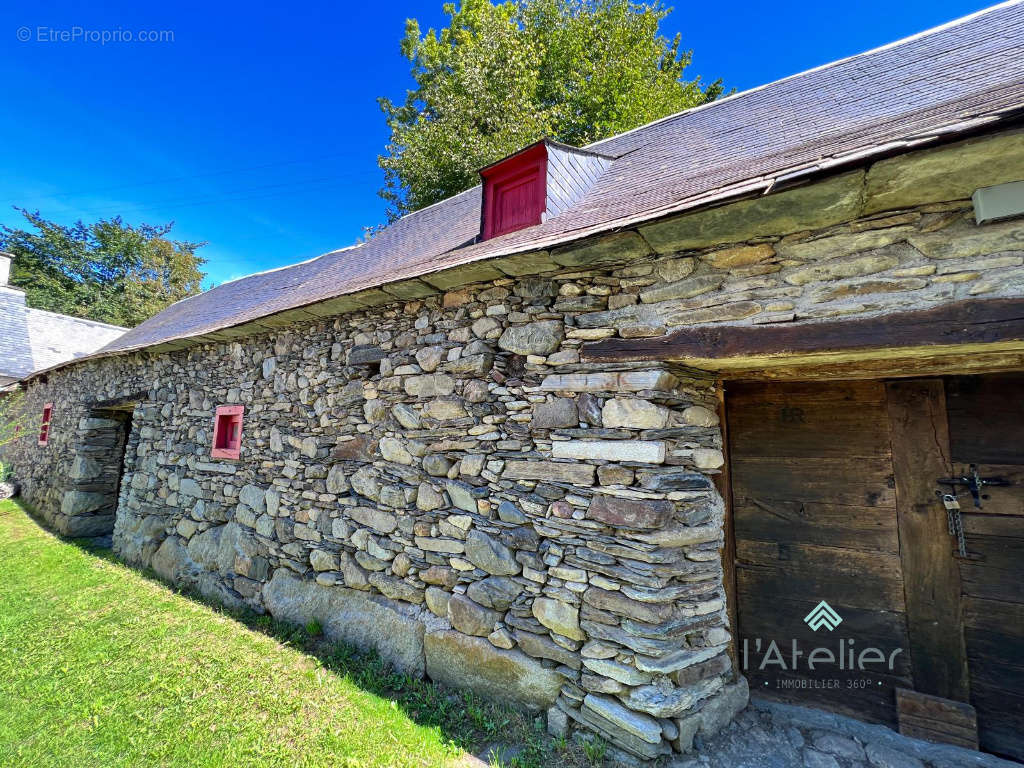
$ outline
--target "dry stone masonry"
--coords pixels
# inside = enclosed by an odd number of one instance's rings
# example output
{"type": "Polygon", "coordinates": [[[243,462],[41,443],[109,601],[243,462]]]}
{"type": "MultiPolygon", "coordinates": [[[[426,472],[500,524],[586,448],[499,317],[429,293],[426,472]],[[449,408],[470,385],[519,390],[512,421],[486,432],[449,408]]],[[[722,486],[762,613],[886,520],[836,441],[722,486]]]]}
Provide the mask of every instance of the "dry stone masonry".
{"type": "Polygon", "coordinates": [[[971,296],[1019,294],[1024,281],[1024,233],[1019,222],[976,227],[965,197],[872,210],[864,171],[856,171],[809,187],[653,224],[578,245],[466,268],[442,290],[409,300],[387,299],[374,307],[217,343],[82,362],[31,382],[28,407],[55,402],[48,447],[21,440],[8,450],[29,500],[67,532],[96,532],[67,522],[90,511],[83,495],[65,497],[53,476],[80,483],[100,466],[83,441],[95,402],[135,398],[113,538],[119,556],[217,600],[300,622],[318,618],[328,635],[377,650],[399,670],[545,711],[553,734],[578,726],[596,732],[634,759],[685,751],[723,727],[746,702],[746,685],[733,668],[722,572],[723,502],[714,483],[724,464],[714,380],[664,364],[588,364],[584,344],[604,338],[654,336],[691,324],[785,322],[932,305],[971,296]],[[227,404],[245,406],[241,460],[210,460],[214,409],[227,404]]]}

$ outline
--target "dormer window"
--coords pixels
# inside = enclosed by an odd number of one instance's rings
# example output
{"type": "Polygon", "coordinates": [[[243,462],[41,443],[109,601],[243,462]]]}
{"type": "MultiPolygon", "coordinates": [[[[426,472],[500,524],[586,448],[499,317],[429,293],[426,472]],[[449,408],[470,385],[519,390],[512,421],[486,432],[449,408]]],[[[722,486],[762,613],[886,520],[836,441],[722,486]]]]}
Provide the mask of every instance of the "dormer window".
{"type": "Polygon", "coordinates": [[[483,183],[482,239],[488,239],[536,225],[571,208],[582,198],[611,162],[612,158],[582,150],[545,139],[480,171],[483,183]]]}

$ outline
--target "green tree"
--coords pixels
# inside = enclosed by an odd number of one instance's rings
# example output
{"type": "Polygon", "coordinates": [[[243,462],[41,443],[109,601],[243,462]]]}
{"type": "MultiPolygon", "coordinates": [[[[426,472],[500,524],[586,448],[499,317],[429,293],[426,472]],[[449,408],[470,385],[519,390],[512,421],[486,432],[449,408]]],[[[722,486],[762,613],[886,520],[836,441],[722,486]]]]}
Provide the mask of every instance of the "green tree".
{"type": "Polygon", "coordinates": [[[39,213],[18,209],[29,225],[27,229],[0,227],[0,248],[14,255],[10,283],[25,290],[28,306],[127,327],[135,326],[180,299],[199,293],[204,273],[199,270],[205,260],[195,254],[205,244],[171,240],[166,237],[173,224],[130,226],[117,217],[87,225],[80,221],[68,227],[45,219],[39,213]]]}
{"type": "Polygon", "coordinates": [[[417,20],[408,19],[400,51],[410,62],[415,88],[408,91],[404,103],[396,104],[385,97],[379,100],[392,136],[378,163],[385,173],[385,186],[379,193],[388,203],[391,219],[448,197],[479,183],[478,169],[546,136],[578,147],[714,99],[722,93],[721,80],[702,87],[699,79],[683,80],[692,53],[680,50],[680,35],[670,41],[659,34],[660,23],[671,11],[659,2],[637,3],[626,0],[512,0],[495,6],[490,0],[464,0],[443,5],[451,23],[438,33],[431,29],[422,36],[417,20]]]}

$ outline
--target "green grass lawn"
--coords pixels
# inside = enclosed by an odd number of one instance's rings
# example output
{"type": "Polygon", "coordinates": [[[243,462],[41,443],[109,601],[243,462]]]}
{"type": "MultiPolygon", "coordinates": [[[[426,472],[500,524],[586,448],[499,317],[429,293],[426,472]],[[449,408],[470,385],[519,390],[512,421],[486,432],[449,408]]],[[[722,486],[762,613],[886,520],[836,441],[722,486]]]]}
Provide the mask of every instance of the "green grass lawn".
{"type": "Polygon", "coordinates": [[[301,629],[277,624],[266,617],[229,616],[120,564],[106,550],[88,551],[46,532],[19,505],[0,501],[0,766],[331,766],[465,766],[472,762],[466,753],[498,740],[519,746],[514,765],[579,765],[582,755],[573,745],[555,744],[543,734],[540,721],[394,673],[377,661],[316,637],[317,626],[301,629]]]}

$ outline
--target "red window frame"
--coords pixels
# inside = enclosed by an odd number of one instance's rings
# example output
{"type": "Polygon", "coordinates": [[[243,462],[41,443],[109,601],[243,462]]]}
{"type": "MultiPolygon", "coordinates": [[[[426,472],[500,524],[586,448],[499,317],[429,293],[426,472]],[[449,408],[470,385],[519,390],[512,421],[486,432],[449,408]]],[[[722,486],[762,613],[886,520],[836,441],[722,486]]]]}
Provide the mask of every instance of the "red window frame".
{"type": "Polygon", "coordinates": [[[238,459],[240,454],[244,407],[238,406],[218,406],[215,413],[211,457],[217,458],[238,459]]]}
{"type": "Polygon", "coordinates": [[[480,171],[484,182],[484,202],[482,208],[483,221],[482,232],[484,240],[541,223],[546,201],[547,147],[541,142],[513,156],[480,171]]]}
{"type": "Polygon", "coordinates": [[[52,418],[53,402],[44,404],[38,440],[39,446],[46,446],[48,442],[50,430],[50,423],[52,418]]]}

